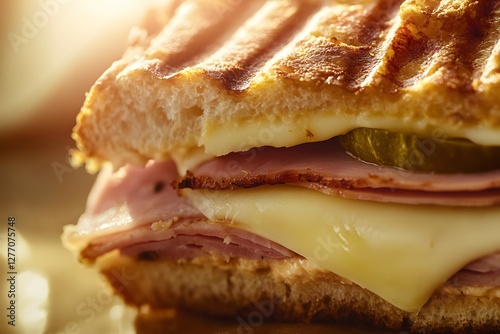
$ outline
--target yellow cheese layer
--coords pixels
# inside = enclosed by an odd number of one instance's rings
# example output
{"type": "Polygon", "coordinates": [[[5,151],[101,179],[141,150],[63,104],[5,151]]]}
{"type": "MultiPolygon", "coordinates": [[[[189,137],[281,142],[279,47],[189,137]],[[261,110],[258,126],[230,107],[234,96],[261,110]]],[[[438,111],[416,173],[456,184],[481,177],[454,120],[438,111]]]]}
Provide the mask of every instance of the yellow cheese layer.
{"type": "MultiPolygon", "coordinates": [[[[448,137],[465,138],[481,145],[500,145],[500,133],[499,129],[474,128],[447,129],[441,128],[429,129],[425,123],[416,121],[406,122],[392,118],[381,116],[364,117],[360,116],[356,118],[330,114],[313,117],[303,117],[303,119],[287,120],[280,119],[275,121],[264,118],[254,118],[246,122],[223,122],[204,124],[203,129],[198,145],[203,148],[208,156],[220,156],[232,152],[244,151],[256,147],[266,146],[281,147],[289,147],[308,142],[315,142],[329,139],[347,132],[355,128],[362,127],[386,129],[394,132],[417,133],[427,136],[432,139],[442,140],[448,137]]],[[[314,113],[305,111],[303,115],[310,115],[314,113]]]]}
{"type": "Polygon", "coordinates": [[[500,250],[500,207],[468,208],[433,206],[418,206],[361,201],[329,196],[313,190],[292,186],[280,185],[228,191],[186,190],[185,195],[210,219],[231,224],[265,237],[290,249],[328,270],[348,279],[373,292],[402,310],[409,311],[418,311],[429,298],[435,289],[469,262],[500,250]]]}

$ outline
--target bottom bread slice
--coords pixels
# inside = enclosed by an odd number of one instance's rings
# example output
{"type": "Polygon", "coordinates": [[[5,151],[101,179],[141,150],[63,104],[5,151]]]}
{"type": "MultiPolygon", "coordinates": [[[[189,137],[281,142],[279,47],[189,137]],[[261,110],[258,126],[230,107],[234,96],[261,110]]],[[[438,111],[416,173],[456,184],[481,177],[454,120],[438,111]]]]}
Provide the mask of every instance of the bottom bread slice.
{"type": "Polygon", "coordinates": [[[408,313],[398,309],[369,291],[328,271],[323,270],[305,259],[299,257],[279,260],[257,260],[225,258],[215,256],[191,259],[173,260],[165,259],[143,260],[120,255],[117,250],[99,258],[96,263],[111,285],[115,293],[121,295],[126,303],[138,306],[148,305],[152,309],[174,308],[220,317],[235,317],[259,312],[265,320],[286,321],[335,321],[363,323],[381,327],[396,328],[413,332],[434,333],[444,332],[465,333],[500,332],[500,287],[474,287],[456,286],[450,283],[444,283],[418,313],[408,313]]]}

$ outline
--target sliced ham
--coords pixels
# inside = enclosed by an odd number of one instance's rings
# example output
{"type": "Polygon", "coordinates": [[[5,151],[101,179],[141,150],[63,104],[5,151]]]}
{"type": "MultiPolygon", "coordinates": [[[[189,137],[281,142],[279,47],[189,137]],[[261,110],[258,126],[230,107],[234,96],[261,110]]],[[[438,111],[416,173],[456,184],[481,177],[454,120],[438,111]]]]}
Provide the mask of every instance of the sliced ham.
{"type": "MultiPolygon", "coordinates": [[[[198,210],[185,203],[184,199],[178,196],[177,191],[171,187],[171,183],[177,176],[177,170],[175,165],[172,161],[157,163],[151,161],[144,167],[128,166],[112,173],[111,169],[106,169],[101,172],[89,196],[85,214],[94,217],[114,208],[119,208],[124,204],[124,209],[129,216],[128,218],[138,224],[160,219],[168,220],[178,215],[193,218],[202,216],[198,210]]],[[[102,227],[92,226],[97,229],[102,227]]]]}
{"type": "MultiPolygon", "coordinates": [[[[187,204],[170,185],[178,177],[174,162],[150,162],[144,168],[128,166],[113,173],[109,170],[102,171],[90,195],[85,213],[70,235],[73,242],[79,245],[82,257],[92,260],[112,250],[118,249],[124,254],[146,260],[162,258],[176,259],[203,256],[207,254],[217,254],[223,257],[266,258],[280,259],[299,255],[278,244],[254,234],[228,225],[210,222],[195,208],[187,204]]],[[[399,202],[411,204],[424,204],[429,199],[438,200],[442,196],[454,199],[454,205],[468,205],[476,197],[481,201],[490,196],[492,203],[497,203],[500,172],[464,175],[439,175],[411,173],[362,163],[346,155],[333,142],[314,144],[310,149],[304,146],[280,151],[280,157],[275,159],[278,149],[265,148],[252,153],[233,154],[207,162],[182,181],[184,186],[197,186],[203,175],[213,185],[203,184],[213,189],[260,185],[266,182],[271,184],[293,180],[295,184],[314,188],[331,194],[370,200],[382,200],[389,197],[405,198],[399,202]],[[328,147],[331,151],[327,157],[318,153],[328,147]],[[286,174],[285,179],[275,180],[275,175],[286,174]],[[301,161],[293,156],[302,153],[301,161]],[[425,196],[414,195],[425,192],[425,196]]],[[[449,280],[450,284],[465,284],[473,286],[500,286],[500,252],[469,264],[449,280]]]]}
{"type": "Polygon", "coordinates": [[[497,253],[492,255],[475,261],[466,266],[465,269],[476,272],[483,273],[494,272],[499,271],[500,273],[500,252],[497,253]]]}
{"type": "Polygon", "coordinates": [[[479,259],[469,264],[448,280],[449,283],[456,286],[488,287],[496,287],[500,286],[500,251],[498,253],[479,259]]]}
{"type": "Polygon", "coordinates": [[[72,237],[76,242],[79,238],[83,247],[81,255],[90,261],[114,249],[120,249],[123,253],[136,256],[157,256],[175,258],[200,256],[207,253],[217,253],[230,257],[263,258],[282,258],[296,255],[286,248],[269,240],[243,230],[226,225],[211,223],[195,208],[187,204],[169,184],[178,177],[174,162],[164,162],[158,163],[150,162],[144,168],[128,166],[114,173],[109,169],[102,170],[88,198],[86,213],[81,218],[72,237]]]}
{"type": "Polygon", "coordinates": [[[362,162],[348,155],[334,138],[328,141],[305,144],[285,149],[266,147],[240,153],[233,153],[206,162],[180,180],[178,188],[209,189],[215,190],[254,187],[266,184],[294,184],[311,188],[330,194],[356,199],[409,204],[425,204],[471,206],[487,206],[500,204],[500,170],[473,174],[441,174],[419,173],[388,167],[384,167],[362,162]]]}
{"type": "Polygon", "coordinates": [[[93,260],[99,256],[115,249],[120,249],[123,254],[134,256],[145,259],[166,258],[191,258],[206,255],[207,253],[216,254],[226,257],[240,257],[254,259],[269,258],[278,259],[297,255],[283,246],[244,230],[224,225],[209,222],[205,219],[192,220],[181,217],[166,222],[161,221],[136,227],[132,230],[124,231],[96,238],[90,242],[81,254],[88,260],[93,260]]]}

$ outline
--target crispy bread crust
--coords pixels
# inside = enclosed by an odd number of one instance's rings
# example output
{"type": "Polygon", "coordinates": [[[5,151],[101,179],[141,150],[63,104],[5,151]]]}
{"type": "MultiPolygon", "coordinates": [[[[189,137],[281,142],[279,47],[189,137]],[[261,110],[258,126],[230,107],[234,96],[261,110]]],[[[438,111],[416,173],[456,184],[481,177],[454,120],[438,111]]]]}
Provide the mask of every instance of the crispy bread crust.
{"type": "Polygon", "coordinates": [[[387,120],[397,120],[397,128],[391,130],[428,134],[437,129],[451,136],[461,136],[475,140],[474,131],[490,130],[482,139],[490,144],[500,145],[500,113],[500,18],[500,0],[463,1],[438,0],[341,1],[238,1],[222,7],[210,1],[188,0],[177,5],[171,19],[159,33],[134,34],[134,42],[122,59],[114,63],[93,86],[79,115],[74,134],[80,153],[74,154],[81,162],[87,159],[98,162],[108,160],[118,167],[128,162],[143,163],[149,159],[164,159],[175,153],[190,151],[199,146],[201,135],[226,124],[241,124],[258,120],[279,120],[288,127],[321,116],[344,117],[353,120],[381,120],[376,126],[383,127],[387,120]]]}
{"type": "Polygon", "coordinates": [[[98,259],[97,265],[108,280],[116,293],[121,295],[127,303],[137,306],[148,305],[154,309],[173,307],[203,314],[233,318],[253,312],[261,312],[265,319],[281,321],[335,321],[358,322],[379,326],[427,333],[452,332],[475,332],[480,333],[497,332],[500,327],[500,288],[479,288],[474,291],[467,288],[446,284],[439,288],[418,314],[410,314],[396,308],[372,293],[332,273],[321,270],[304,259],[298,258],[283,260],[266,260],[224,259],[211,257],[177,261],[169,260],[143,261],[121,256],[116,251],[98,259]]]}

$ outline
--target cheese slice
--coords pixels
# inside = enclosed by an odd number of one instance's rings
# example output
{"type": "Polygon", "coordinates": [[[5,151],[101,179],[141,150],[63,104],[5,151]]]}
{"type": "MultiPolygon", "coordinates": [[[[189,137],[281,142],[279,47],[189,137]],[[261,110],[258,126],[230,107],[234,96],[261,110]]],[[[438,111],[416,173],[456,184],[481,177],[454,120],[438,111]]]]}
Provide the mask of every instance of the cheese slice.
{"type": "Polygon", "coordinates": [[[430,297],[434,290],[469,262],[500,250],[500,207],[475,208],[405,205],[353,200],[326,195],[313,190],[287,185],[280,185],[237,190],[220,191],[200,190],[183,190],[185,194],[196,207],[210,219],[242,228],[267,238],[284,246],[325,268],[373,292],[402,310],[413,312],[418,311],[430,297]]]}
{"type": "Polygon", "coordinates": [[[203,148],[207,157],[219,156],[234,152],[245,151],[257,147],[267,146],[280,147],[289,147],[309,142],[315,142],[329,139],[336,136],[341,135],[353,129],[363,127],[385,129],[395,132],[427,134],[429,138],[438,141],[448,138],[465,138],[480,145],[500,145],[500,131],[496,129],[479,128],[475,127],[455,129],[438,128],[432,129],[423,121],[412,120],[411,122],[403,122],[398,119],[385,116],[359,116],[355,118],[339,115],[333,113],[309,117],[314,111],[302,111],[303,116],[292,119],[270,119],[263,117],[254,117],[246,122],[208,122],[204,123],[198,146],[203,148]]]}

